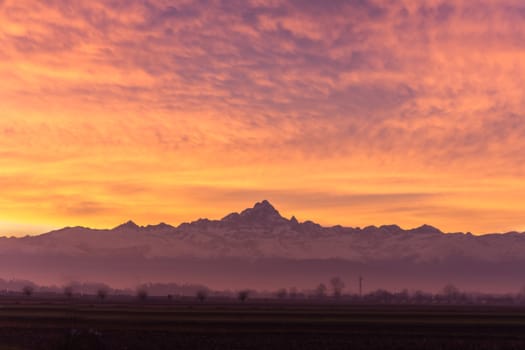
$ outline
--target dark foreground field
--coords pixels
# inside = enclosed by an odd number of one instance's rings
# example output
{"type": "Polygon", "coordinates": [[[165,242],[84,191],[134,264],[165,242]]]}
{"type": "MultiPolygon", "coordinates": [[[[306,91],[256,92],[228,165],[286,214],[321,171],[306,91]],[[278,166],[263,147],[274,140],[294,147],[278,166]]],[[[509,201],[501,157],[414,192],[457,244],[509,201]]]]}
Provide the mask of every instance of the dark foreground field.
{"type": "Polygon", "coordinates": [[[58,301],[33,299],[21,301],[0,300],[0,349],[259,349],[470,349],[525,349],[525,309],[510,307],[442,306],[382,306],[319,304],[314,305],[272,302],[221,303],[212,301],[200,303],[169,302],[120,302],[58,301]]]}

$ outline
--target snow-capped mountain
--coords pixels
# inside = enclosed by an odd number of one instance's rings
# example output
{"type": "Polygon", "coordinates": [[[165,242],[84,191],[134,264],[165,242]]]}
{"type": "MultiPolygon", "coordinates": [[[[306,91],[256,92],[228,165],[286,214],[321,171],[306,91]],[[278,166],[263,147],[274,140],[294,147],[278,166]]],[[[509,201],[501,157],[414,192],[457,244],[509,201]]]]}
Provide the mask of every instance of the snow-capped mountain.
{"type": "Polygon", "coordinates": [[[219,220],[202,219],[176,227],[163,223],[157,225],[139,226],[131,220],[110,230],[96,230],[80,227],[66,228],[37,236],[14,239],[0,239],[0,251],[51,252],[76,256],[84,254],[102,255],[124,250],[139,251],[146,257],[228,257],[314,259],[328,259],[332,258],[362,262],[398,259],[410,259],[416,262],[441,261],[451,257],[465,257],[488,261],[505,261],[525,258],[525,234],[511,233],[478,236],[460,233],[446,234],[428,224],[412,229],[405,230],[396,225],[369,226],[362,229],[338,226],[324,227],[310,221],[299,222],[293,217],[289,219],[283,217],[266,199],[239,213],[232,213],[219,220]]]}
{"type": "MultiPolygon", "coordinates": [[[[163,223],[156,225],[141,226],[129,221],[112,229],[98,230],[81,227],[66,228],[36,236],[20,238],[0,238],[0,261],[5,268],[0,268],[0,275],[13,274],[31,278],[19,270],[30,270],[33,276],[52,278],[56,272],[55,280],[89,278],[98,280],[128,276],[127,283],[134,274],[137,280],[167,279],[170,269],[179,269],[178,275],[193,275],[194,282],[207,283],[209,272],[226,264],[222,272],[214,274],[220,281],[239,280],[225,274],[239,274],[238,270],[253,266],[253,273],[246,272],[244,279],[256,281],[255,270],[264,271],[265,276],[259,280],[272,280],[272,274],[279,275],[292,265],[300,270],[291,272],[299,285],[309,273],[319,274],[337,270],[340,274],[351,273],[341,267],[359,266],[362,273],[374,268],[380,276],[391,268],[403,266],[404,271],[397,271],[399,279],[421,279],[420,274],[430,273],[437,268],[443,276],[443,269],[471,266],[473,270],[483,267],[478,273],[484,275],[492,268],[499,274],[497,266],[525,266],[525,233],[511,233],[476,236],[469,233],[444,233],[429,225],[405,230],[396,225],[374,226],[355,228],[338,226],[324,227],[310,221],[300,222],[294,217],[286,219],[266,200],[238,213],[232,213],[219,220],[202,219],[176,227],[163,223]],[[107,262],[101,271],[98,263],[107,262]],[[40,262],[31,266],[31,261],[40,262]]],[[[455,275],[449,271],[444,276],[455,275]]]]}

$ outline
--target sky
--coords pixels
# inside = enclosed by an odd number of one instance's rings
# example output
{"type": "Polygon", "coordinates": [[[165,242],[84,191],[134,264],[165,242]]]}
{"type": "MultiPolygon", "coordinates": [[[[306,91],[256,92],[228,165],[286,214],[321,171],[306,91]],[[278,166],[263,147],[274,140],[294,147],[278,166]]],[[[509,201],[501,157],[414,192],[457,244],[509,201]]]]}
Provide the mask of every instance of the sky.
{"type": "Polygon", "coordinates": [[[34,234],[65,226],[113,227],[129,219],[143,225],[161,222],[176,224],[201,217],[218,218],[267,198],[284,215],[328,225],[366,226],[397,223],[406,229],[428,223],[448,232],[469,231],[475,233],[525,231],[525,25],[525,4],[520,0],[440,1],[384,0],[278,1],[50,0],[46,1],[0,0],[0,235],[34,234]]]}

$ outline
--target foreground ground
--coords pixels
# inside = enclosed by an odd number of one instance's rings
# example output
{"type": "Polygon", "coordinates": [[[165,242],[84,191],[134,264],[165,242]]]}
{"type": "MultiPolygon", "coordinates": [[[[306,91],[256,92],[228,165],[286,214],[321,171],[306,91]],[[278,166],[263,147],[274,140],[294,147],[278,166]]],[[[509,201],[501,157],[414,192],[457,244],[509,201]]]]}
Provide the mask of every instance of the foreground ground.
{"type": "Polygon", "coordinates": [[[348,305],[332,303],[309,304],[271,301],[245,302],[206,301],[202,303],[178,301],[124,301],[54,300],[33,298],[22,300],[0,300],[0,349],[246,349],[505,349],[525,349],[525,309],[521,307],[459,306],[418,306],[402,305],[394,306],[348,305]]]}

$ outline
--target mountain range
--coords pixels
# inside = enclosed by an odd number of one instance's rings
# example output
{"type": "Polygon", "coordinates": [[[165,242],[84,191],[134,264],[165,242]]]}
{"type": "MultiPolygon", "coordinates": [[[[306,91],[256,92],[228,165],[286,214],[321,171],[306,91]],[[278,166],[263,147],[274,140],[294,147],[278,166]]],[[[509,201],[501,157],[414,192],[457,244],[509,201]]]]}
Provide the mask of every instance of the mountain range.
{"type": "Polygon", "coordinates": [[[465,289],[489,291],[515,291],[525,283],[525,233],[512,232],[501,234],[473,235],[469,233],[445,233],[434,227],[426,225],[406,230],[396,225],[370,226],[364,228],[335,226],[324,227],[311,221],[299,222],[295,217],[285,218],[265,199],[238,213],[230,213],[220,220],[201,219],[175,227],[164,223],[156,225],[140,226],[130,221],[111,229],[100,230],[81,227],[69,227],[36,236],[0,238],[0,277],[29,279],[41,283],[66,283],[71,280],[96,281],[124,287],[151,281],[157,282],[202,283],[217,288],[237,288],[246,287],[262,289],[297,286],[303,288],[312,287],[336,275],[346,279],[348,289],[354,289],[354,282],[360,275],[364,276],[367,288],[401,288],[435,290],[448,283],[454,283],[465,289]]]}

